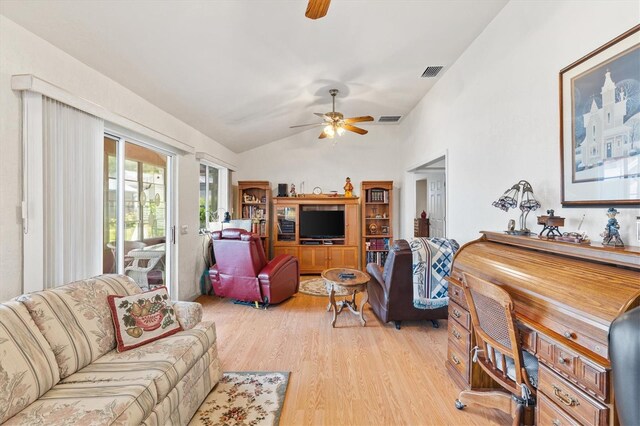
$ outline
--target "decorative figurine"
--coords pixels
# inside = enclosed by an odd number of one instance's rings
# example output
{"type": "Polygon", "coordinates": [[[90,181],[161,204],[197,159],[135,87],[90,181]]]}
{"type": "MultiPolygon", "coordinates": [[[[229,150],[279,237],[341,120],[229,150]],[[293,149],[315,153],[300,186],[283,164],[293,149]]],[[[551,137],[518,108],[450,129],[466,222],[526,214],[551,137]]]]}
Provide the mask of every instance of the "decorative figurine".
{"type": "Polygon", "coordinates": [[[614,208],[612,207],[607,210],[608,221],[605,227],[604,233],[599,234],[604,238],[602,242],[603,245],[606,245],[618,247],[623,247],[624,244],[620,237],[619,231],[620,225],[615,217],[619,212],[614,208]]]}
{"type": "Polygon", "coordinates": [[[551,209],[546,211],[548,215],[538,216],[538,225],[544,225],[543,230],[539,233],[539,237],[542,237],[544,232],[547,231],[546,238],[551,239],[555,238],[557,236],[562,236],[562,234],[558,228],[564,225],[565,218],[553,215],[555,210],[551,209]]]}
{"type": "Polygon", "coordinates": [[[422,219],[426,219],[427,218],[427,214],[426,211],[423,210],[421,213],[421,215],[420,215],[422,219]]]}
{"type": "Polygon", "coordinates": [[[292,183],[290,187],[289,196],[291,197],[295,197],[297,196],[296,192],[295,185],[292,183]]]}
{"type": "Polygon", "coordinates": [[[352,197],[353,186],[351,183],[351,179],[348,177],[347,176],[345,186],[344,184],[345,197],[352,197]]]}

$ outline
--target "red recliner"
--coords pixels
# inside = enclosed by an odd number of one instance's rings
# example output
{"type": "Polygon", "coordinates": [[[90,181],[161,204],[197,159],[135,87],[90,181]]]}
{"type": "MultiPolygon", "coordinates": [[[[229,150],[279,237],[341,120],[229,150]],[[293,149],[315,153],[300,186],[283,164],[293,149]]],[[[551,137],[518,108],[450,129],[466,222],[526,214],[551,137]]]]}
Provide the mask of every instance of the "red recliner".
{"type": "Polygon", "coordinates": [[[290,255],[278,255],[271,262],[267,261],[262,244],[259,237],[243,229],[231,228],[211,233],[216,264],[210,268],[209,272],[214,292],[218,296],[227,297],[247,302],[260,302],[266,305],[279,303],[290,297],[298,291],[299,281],[299,269],[298,260],[290,255]]]}

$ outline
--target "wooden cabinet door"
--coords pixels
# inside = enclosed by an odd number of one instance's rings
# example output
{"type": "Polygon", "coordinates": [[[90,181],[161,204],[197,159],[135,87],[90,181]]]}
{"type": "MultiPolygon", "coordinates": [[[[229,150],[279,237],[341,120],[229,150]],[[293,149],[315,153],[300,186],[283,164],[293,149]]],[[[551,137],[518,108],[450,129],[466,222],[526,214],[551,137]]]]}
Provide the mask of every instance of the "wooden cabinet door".
{"type": "Polygon", "coordinates": [[[279,255],[281,254],[292,255],[290,256],[298,257],[298,248],[296,247],[281,247],[277,246],[279,247],[274,247],[274,257],[279,255]]]}
{"type": "Polygon", "coordinates": [[[299,253],[300,271],[321,271],[328,268],[328,258],[327,249],[322,246],[301,246],[299,250],[300,254],[299,253]]]}
{"type": "Polygon", "coordinates": [[[357,247],[343,247],[335,246],[329,248],[329,267],[334,268],[340,267],[347,268],[358,269],[358,251],[357,247]]]}
{"type": "Polygon", "coordinates": [[[358,245],[359,232],[358,215],[358,205],[347,205],[345,212],[345,245],[358,245]]]}

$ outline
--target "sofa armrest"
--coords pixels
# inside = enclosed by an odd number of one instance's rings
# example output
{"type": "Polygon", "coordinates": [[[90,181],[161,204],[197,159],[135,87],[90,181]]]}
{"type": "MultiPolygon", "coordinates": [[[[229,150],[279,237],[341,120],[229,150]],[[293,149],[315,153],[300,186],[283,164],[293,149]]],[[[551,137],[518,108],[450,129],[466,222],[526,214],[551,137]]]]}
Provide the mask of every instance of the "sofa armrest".
{"type": "Polygon", "coordinates": [[[261,281],[265,281],[276,275],[281,268],[288,264],[288,262],[292,259],[292,255],[282,254],[277,256],[271,261],[259,272],[258,277],[261,281]]]}
{"type": "Polygon", "coordinates": [[[378,283],[383,289],[386,288],[383,276],[383,268],[377,264],[375,263],[371,263],[367,264],[366,270],[373,279],[378,282],[378,283]]]}
{"type": "Polygon", "coordinates": [[[174,302],[173,307],[177,318],[181,326],[184,330],[188,330],[193,328],[197,324],[202,321],[203,311],[201,303],[192,302],[188,302],[178,301],[179,302],[174,302]]]}

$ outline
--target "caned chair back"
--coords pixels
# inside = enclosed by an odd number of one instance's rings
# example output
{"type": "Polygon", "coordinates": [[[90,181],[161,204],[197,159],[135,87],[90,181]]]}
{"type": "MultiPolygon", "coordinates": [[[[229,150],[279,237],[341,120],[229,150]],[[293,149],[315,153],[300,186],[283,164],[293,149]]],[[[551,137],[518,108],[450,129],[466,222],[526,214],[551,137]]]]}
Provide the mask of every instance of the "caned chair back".
{"type": "Polygon", "coordinates": [[[508,293],[497,285],[464,272],[464,291],[469,307],[478,347],[477,360],[485,371],[504,387],[516,395],[521,394],[521,385],[523,384],[529,387],[529,378],[524,367],[518,330],[516,325],[514,308],[512,300],[508,293]],[[515,381],[507,376],[507,361],[505,357],[512,358],[515,369],[515,381]]]}

